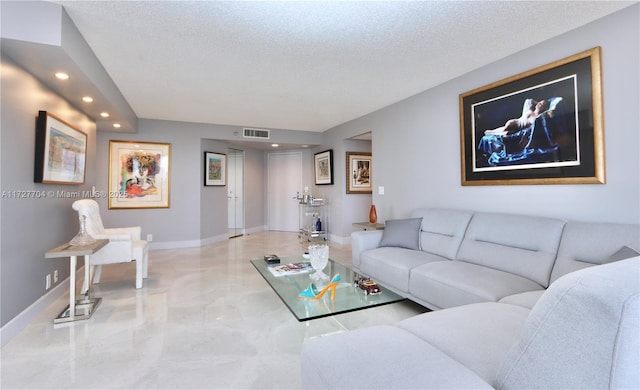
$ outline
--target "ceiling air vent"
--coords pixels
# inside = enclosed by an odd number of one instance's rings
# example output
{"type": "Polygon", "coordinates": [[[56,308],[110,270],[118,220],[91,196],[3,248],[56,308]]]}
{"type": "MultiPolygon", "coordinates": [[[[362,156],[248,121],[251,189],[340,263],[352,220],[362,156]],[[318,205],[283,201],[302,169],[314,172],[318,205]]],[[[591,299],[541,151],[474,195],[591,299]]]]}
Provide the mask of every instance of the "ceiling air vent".
{"type": "Polygon", "coordinates": [[[265,129],[260,129],[244,128],[243,131],[243,138],[265,139],[269,139],[270,137],[270,131],[265,129]]]}

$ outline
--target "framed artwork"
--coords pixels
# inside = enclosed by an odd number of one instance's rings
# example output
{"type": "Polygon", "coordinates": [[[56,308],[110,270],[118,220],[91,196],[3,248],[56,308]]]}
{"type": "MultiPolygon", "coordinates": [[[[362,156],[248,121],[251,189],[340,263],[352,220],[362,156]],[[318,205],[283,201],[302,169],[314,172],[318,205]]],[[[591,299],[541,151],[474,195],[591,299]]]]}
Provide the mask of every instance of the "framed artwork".
{"type": "Polygon", "coordinates": [[[204,168],[204,186],[222,186],[226,185],[226,154],[214,153],[205,151],[204,154],[205,163],[204,168]]]}
{"type": "Polygon", "coordinates": [[[315,181],[315,185],[333,185],[333,150],[328,150],[314,154],[315,181]]]}
{"type": "Polygon", "coordinates": [[[371,180],[372,174],[372,160],[371,153],[353,152],[346,152],[346,194],[371,194],[372,192],[371,180]]]}
{"type": "Polygon", "coordinates": [[[460,95],[460,121],[462,185],[547,184],[578,184],[589,183],[600,184],[605,183],[603,111],[601,75],[601,49],[597,47],[460,95]]]}
{"type": "Polygon", "coordinates": [[[85,179],[87,140],[87,134],[45,111],[39,111],[36,123],[36,133],[34,182],[39,183],[74,184],[83,184],[85,179]]]}
{"type": "Polygon", "coordinates": [[[109,144],[110,157],[109,164],[109,200],[108,205],[109,209],[160,208],[169,208],[170,186],[169,178],[170,170],[170,144],[132,141],[118,141],[112,140],[109,144]]]}

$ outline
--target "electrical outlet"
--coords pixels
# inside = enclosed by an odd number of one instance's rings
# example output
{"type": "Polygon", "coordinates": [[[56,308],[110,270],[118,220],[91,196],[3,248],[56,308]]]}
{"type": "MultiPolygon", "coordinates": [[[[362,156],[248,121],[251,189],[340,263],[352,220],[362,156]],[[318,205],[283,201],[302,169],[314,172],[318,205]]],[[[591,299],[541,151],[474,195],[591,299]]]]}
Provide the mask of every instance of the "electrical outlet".
{"type": "Polygon", "coordinates": [[[47,274],[46,276],[45,283],[45,289],[47,290],[51,288],[51,274],[47,274]]]}
{"type": "Polygon", "coordinates": [[[153,241],[153,235],[151,234],[147,234],[147,238],[146,241],[151,242],[153,241]]]}
{"type": "Polygon", "coordinates": [[[53,283],[57,283],[59,279],[59,275],[58,270],[54,270],[53,277],[53,283]]]}

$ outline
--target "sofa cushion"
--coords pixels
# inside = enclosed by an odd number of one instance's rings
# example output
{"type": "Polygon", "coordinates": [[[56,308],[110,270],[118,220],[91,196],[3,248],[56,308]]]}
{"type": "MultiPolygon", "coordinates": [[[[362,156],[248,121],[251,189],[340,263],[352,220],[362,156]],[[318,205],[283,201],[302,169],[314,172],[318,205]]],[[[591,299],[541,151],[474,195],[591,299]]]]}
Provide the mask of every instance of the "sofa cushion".
{"type": "Polygon", "coordinates": [[[506,296],[527,291],[540,290],[542,286],[526,278],[506,272],[461,261],[445,261],[428,263],[412,269],[409,281],[409,293],[429,304],[431,309],[445,308],[480,302],[495,302],[506,296]]]}
{"type": "Polygon", "coordinates": [[[633,258],[595,267],[591,267],[565,275],[552,284],[531,311],[523,329],[522,337],[505,361],[498,374],[498,388],[560,388],[569,389],[592,388],[638,388],[640,384],[640,344],[639,340],[640,318],[640,258],[633,258]]]}
{"type": "Polygon", "coordinates": [[[389,247],[382,247],[362,252],[360,266],[360,271],[384,285],[392,288],[406,294],[409,289],[409,272],[415,267],[431,262],[450,261],[442,257],[432,254],[420,251],[401,248],[389,247]]]}
{"type": "Polygon", "coordinates": [[[527,278],[544,287],[548,286],[551,272],[556,256],[565,222],[557,219],[520,215],[489,213],[476,213],[472,218],[457,256],[459,260],[500,270],[527,278]]]}
{"type": "Polygon", "coordinates": [[[354,270],[360,271],[361,255],[365,251],[377,248],[382,237],[383,230],[368,230],[366,231],[356,231],[351,234],[352,258],[352,265],[354,270]]]}
{"type": "Polygon", "coordinates": [[[533,308],[539,299],[543,294],[546,290],[537,290],[535,291],[530,291],[522,293],[515,294],[507,296],[497,301],[501,303],[506,303],[523,307],[529,309],[533,308]]]}
{"type": "Polygon", "coordinates": [[[612,261],[613,256],[626,246],[640,250],[640,225],[634,224],[568,222],[564,230],[557,257],[551,276],[552,283],[563,275],[584,268],[612,261]]]}
{"type": "Polygon", "coordinates": [[[518,340],[525,322],[530,310],[517,306],[498,303],[481,303],[425,313],[402,321],[397,325],[412,333],[475,372],[494,387],[497,373],[499,367],[518,340]]]}
{"type": "Polygon", "coordinates": [[[398,247],[416,250],[420,250],[420,229],[422,221],[422,218],[412,218],[410,219],[403,219],[389,220],[385,221],[385,228],[379,246],[382,247],[398,247]]]}
{"type": "Polygon", "coordinates": [[[412,334],[397,327],[387,325],[354,330],[349,332],[306,341],[303,345],[301,355],[301,370],[302,388],[307,389],[329,388],[334,389],[412,389],[425,388],[458,389],[464,388],[487,389],[492,388],[476,374],[441,351],[412,334]]]}
{"type": "Polygon", "coordinates": [[[411,213],[411,217],[423,217],[420,235],[420,242],[421,250],[451,259],[455,258],[468,225],[473,213],[469,211],[446,209],[431,208],[429,209],[418,209],[411,213]]]}

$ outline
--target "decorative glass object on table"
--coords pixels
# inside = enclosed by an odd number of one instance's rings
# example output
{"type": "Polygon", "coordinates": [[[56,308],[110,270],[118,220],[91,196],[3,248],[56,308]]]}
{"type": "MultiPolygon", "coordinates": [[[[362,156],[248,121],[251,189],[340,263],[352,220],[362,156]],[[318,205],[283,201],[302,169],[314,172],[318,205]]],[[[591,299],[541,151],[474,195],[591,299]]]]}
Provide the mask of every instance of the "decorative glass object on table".
{"type": "Polygon", "coordinates": [[[86,215],[81,215],[79,218],[79,222],[80,228],[79,232],[68,244],[74,246],[80,246],[87,245],[97,242],[86,230],[86,215]]]}
{"type": "Polygon", "coordinates": [[[311,245],[308,247],[311,265],[316,272],[310,275],[311,279],[318,281],[329,279],[329,276],[322,272],[328,263],[329,257],[329,246],[325,244],[318,244],[316,245],[311,245]]]}

